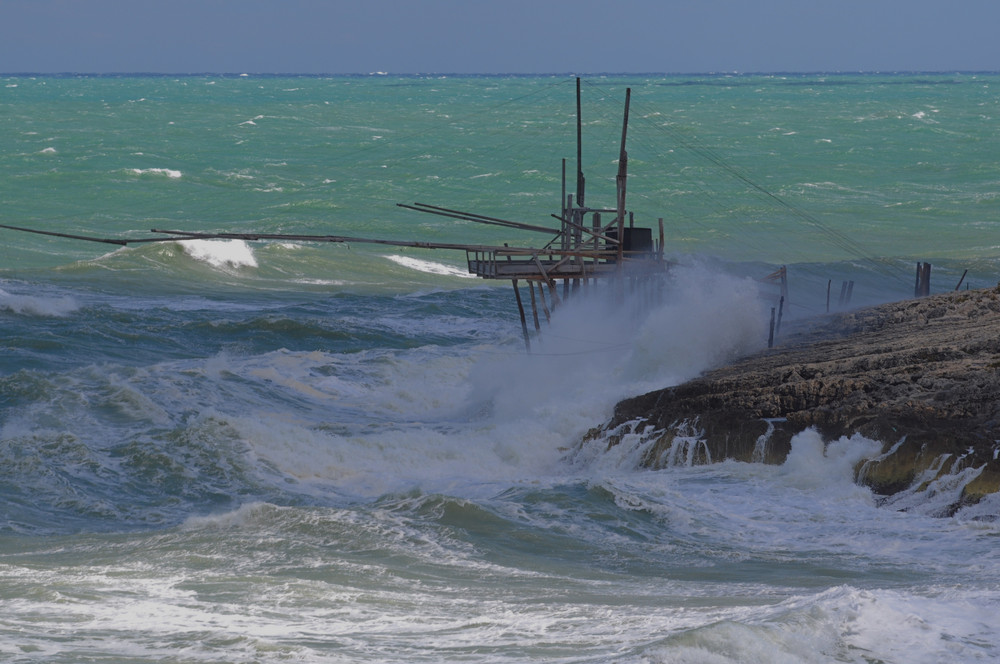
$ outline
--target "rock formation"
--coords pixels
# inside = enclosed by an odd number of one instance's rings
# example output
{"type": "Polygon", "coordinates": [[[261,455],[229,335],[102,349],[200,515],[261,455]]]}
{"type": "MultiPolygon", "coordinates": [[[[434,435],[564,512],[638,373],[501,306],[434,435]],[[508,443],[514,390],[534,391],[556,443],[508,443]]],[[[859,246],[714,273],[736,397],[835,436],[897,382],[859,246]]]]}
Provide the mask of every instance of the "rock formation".
{"type": "Polygon", "coordinates": [[[652,468],[667,466],[684,445],[684,459],[696,463],[727,459],[781,463],[790,449],[791,437],[813,426],[827,442],[856,433],[883,443],[883,455],[856,468],[857,479],[882,496],[929,487],[935,478],[965,470],[971,476],[950,511],[1000,489],[1000,286],[991,290],[961,291],[828,316],[783,338],[777,347],[709,372],[691,382],[621,401],[610,421],[589,433],[587,439],[605,438],[612,447],[628,435],[639,435],[646,443],[642,464],[652,468]]]}

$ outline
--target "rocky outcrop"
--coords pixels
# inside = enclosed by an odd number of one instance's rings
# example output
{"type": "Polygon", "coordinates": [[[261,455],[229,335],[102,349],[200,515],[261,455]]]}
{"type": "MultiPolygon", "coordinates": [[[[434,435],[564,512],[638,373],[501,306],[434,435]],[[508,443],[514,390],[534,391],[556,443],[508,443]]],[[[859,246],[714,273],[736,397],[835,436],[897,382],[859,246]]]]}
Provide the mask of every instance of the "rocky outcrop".
{"type": "Polygon", "coordinates": [[[604,438],[611,447],[627,436],[641,436],[645,442],[642,464],[659,468],[677,457],[679,440],[686,442],[686,459],[693,462],[727,459],[781,463],[789,451],[791,437],[812,426],[828,441],[856,434],[883,442],[883,455],[857,468],[857,479],[883,495],[921,488],[913,484],[967,469],[978,469],[952,507],[978,502],[984,495],[1000,491],[1000,463],[997,459],[1000,435],[1000,287],[990,290],[962,291],[829,316],[785,337],[777,347],[709,372],[687,383],[621,401],[609,422],[588,434],[588,440],[604,438]]]}

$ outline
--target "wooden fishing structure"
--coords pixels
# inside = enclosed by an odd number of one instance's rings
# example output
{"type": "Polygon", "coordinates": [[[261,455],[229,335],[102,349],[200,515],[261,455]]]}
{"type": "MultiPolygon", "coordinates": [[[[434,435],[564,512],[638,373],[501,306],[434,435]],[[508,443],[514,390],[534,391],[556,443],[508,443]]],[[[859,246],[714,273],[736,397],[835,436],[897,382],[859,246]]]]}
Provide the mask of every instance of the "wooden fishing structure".
{"type": "Polygon", "coordinates": [[[565,297],[600,281],[614,280],[618,297],[622,298],[627,285],[634,290],[648,285],[665,272],[663,218],[658,219],[658,238],[654,240],[651,227],[636,227],[633,214],[626,207],[628,153],[626,149],[631,93],[631,89],[626,89],[616,183],[616,199],[613,207],[594,207],[586,205],[586,181],[582,166],[582,125],[580,80],[576,78],[577,153],[575,194],[567,193],[566,160],[563,160],[561,210],[559,215],[551,215],[560,221],[559,229],[518,223],[419,203],[399,206],[422,212],[552,235],[551,239],[540,247],[467,247],[468,271],[483,279],[512,281],[526,347],[530,353],[530,338],[520,286],[522,280],[527,285],[535,330],[540,332],[539,305],[547,319],[550,315],[550,305],[544,300],[547,286],[552,309],[560,304],[559,281],[565,297]]]}

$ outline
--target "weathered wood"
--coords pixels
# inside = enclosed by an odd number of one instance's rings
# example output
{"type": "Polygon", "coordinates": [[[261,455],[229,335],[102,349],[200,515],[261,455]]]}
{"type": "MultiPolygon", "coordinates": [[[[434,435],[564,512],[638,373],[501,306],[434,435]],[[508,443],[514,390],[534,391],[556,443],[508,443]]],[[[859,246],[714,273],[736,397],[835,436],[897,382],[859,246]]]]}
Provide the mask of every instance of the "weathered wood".
{"type": "Polygon", "coordinates": [[[517,280],[515,278],[512,282],[518,308],[526,350],[529,354],[531,351],[530,341],[525,314],[517,280]]]}
{"type": "Polygon", "coordinates": [[[533,320],[536,332],[540,332],[540,324],[537,309],[536,298],[534,288],[534,282],[529,280],[528,282],[532,310],[533,320]]]}

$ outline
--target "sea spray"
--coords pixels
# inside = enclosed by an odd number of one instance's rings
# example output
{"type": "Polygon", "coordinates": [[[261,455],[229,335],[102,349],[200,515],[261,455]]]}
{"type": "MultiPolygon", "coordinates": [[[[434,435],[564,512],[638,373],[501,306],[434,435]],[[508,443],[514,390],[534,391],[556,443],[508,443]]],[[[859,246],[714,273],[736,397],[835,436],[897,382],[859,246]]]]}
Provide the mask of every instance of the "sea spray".
{"type": "Polygon", "coordinates": [[[0,288],[0,311],[5,310],[17,314],[29,316],[54,317],[63,317],[68,316],[79,309],[79,305],[76,300],[71,297],[51,297],[11,293],[0,288]]]}
{"type": "Polygon", "coordinates": [[[253,253],[247,242],[240,240],[228,240],[224,241],[208,240],[186,240],[180,243],[186,253],[196,260],[203,261],[216,268],[254,268],[259,265],[253,253]]]}
{"type": "Polygon", "coordinates": [[[865,460],[877,456],[882,450],[882,443],[857,435],[843,438],[826,443],[816,429],[807,429],[792,438],[790,451],[781,469],[782,476],[790,485],[800,489],[828,490],[836,486],[838,491],[848,486],[852,486],[856,477],[856,468],[865,460]]]}
{"type": "Polygon", "coordinates": [[[654,308],[637,328],[625,368],[625,375],[632,380],[651,379],[662,386],[674,384],[692,378],[701,372],[763,347],[766,342],[767,329],[766,304],[762,301],[757,282],[747,278],[739,278],[701,263],[678,267],[672,270],[663,306],[654,308]]]}

